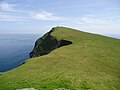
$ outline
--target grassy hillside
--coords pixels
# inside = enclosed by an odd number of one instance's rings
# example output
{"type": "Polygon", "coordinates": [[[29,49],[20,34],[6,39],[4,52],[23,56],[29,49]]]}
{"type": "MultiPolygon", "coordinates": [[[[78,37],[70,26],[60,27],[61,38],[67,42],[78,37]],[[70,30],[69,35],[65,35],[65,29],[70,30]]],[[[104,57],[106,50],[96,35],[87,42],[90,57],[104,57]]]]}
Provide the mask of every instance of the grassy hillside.
{"type": "Polygon", "coordinates": [[[14,90],[24,88],[34,88],[38,90],[54,90],[58,88],[65,88],[65,90],[120,90],[120,40],[99,35],[87,33],[68,28],[62,27],[56,27],[54,31],[50,34],[58,40],[65,39],[73,42],[73,44],[66,46],[61,47],[54,50],[48,54],[40,57],[32,58],[26,61],[26,63],[19,67],[7,72],[3,73],[0,77],[0,90],[14,90]]]}

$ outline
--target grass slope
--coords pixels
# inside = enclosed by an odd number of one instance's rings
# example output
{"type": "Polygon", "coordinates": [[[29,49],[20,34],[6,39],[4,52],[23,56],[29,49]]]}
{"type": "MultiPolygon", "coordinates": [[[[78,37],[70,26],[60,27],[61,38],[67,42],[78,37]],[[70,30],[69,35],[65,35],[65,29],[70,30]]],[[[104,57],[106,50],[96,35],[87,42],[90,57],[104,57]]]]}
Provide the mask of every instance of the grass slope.
{"type": "Polygon", "coordinates": [[[14,90],[22,88],[34,88],[40,90],[53,90],[57,88],[65,88],[65,90],[120,90],[120,40],[99,35],[87,33],[68,28],[62,27],[56,27],[54,32],[52,32],[52,36],[53,36],[59,40],[62,39],[69,40],[73,42],[73,44],[56,49],[50,53],[46,55],[39,57],[33,58],[26,61],[26,63],[19,67],[7,72],[3,73],[0,77],[0,90],[14,90]]]}

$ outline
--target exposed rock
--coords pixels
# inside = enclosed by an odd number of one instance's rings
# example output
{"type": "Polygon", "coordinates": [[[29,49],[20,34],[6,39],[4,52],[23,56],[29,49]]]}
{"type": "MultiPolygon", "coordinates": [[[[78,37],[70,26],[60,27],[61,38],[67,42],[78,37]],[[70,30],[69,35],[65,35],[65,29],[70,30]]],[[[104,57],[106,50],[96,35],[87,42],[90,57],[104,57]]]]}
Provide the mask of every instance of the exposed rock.
{"type": "Polygon", "coordinates": [[[35,44],[34,48],[30,54],[30,58],[35,57],[41,56],[49,53],[53,50],[60,47],[67,45],[72,44],[72,42],[67,40],[58,40],[50,34],[54,31],[54,27],[50,32],[47,33],[36,41],[35,44]]]}
{"type": "Polygon", "coordinates": [[[54,89],[57,90],[66,90],[63,88],[57,88],[59,89],[54,89]]]}
{"type": "Polygon", "coordinates": [[[25,61],[24,61],[20,63],[19,66],[23,65],[24,63],[25,65],[25,61]]]}
{"type": "Polygon", "coordinates": [[[58,48],[64,46],[71,44],[72,44],[72,42],[67,40],[62,40],[58,41],[58,48]]]}

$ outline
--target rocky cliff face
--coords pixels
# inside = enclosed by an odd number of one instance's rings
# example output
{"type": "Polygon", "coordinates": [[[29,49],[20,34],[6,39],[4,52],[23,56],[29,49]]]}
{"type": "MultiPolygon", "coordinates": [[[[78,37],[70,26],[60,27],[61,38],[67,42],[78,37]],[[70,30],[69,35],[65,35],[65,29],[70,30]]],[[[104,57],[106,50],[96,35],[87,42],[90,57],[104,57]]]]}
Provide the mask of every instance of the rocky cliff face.
{"type": "Polygon", "coordinates": [[[52,28],[51,31],[50,31],[40,38],[35,42],[35,45],[31,53],[30,54],[30,58],[35,57],[41,56],[49,53],[53,50],[60,47],[67,45],[72,44],[72,42],[67,40],[58,40],[50,34],[53,32],[54,32],[55,28],[52,28]]]}

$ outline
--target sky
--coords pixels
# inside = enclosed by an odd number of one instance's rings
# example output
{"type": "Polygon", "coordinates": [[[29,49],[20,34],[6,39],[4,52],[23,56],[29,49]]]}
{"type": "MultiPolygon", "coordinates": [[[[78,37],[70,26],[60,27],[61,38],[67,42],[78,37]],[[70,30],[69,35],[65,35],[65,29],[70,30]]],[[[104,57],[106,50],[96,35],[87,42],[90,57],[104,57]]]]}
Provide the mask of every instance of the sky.
{"type": "Polygon", "coordinates": [[[88,32],[103,34],[120,34],[120,0],[0,0],[0,34],[35,34],[44,33],[50,30],[52,27],[57,26],[64,26],[73,28],[88,32]]]}

